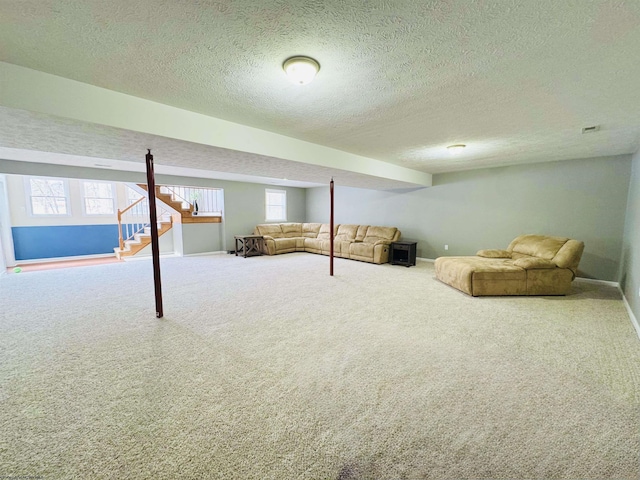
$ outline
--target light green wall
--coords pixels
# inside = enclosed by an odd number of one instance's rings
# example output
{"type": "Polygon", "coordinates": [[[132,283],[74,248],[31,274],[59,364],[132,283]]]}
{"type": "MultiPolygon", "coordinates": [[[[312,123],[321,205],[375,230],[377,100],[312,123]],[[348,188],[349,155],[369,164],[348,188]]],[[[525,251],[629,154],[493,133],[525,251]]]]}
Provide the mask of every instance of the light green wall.
{"type": "MultiPolygon", "coordinates": [[[[215,227],[207,227],[203,229],[206,233],[198,232],[195,240],[185,236],[184,243],[185,253],[198,253],[234,249],[234,235],[251,234],[256,224],[265,223],[265,188],[279,188],[287,191],[288,221],[301,222],[305,220],[306,208],[306,189],[290,187],[276,187],[269,185],[200,178],[175,176],[156,174],[156,184],[196,186],[224,189],[223,223],[215,227]]],[[[4,160],[0,159],[0,173],[27,175],[53,176],[69,178],[84,178],[128,182],[146,183],[146,175],[141,173],[92,168],[86,168],[4,160]]],[[[187,235],[194,229],[187,229],[187,235]]]]}
{"type": "Polygon", "coordinates": [[[225,189],[225,205],[228,216],[233,220],[227,221],[226,228],[227,250],[234,249],[234,235],[252,234],[255,226],[259,223],[265,223],[265,188],[272,188],[287,190],[287,222],[304,222],[306,213],[306,190],[301,188],[279,187],[237,182],[230,182],[225,189]],[[227,198],[232,198],[233,202],[228,202],[227,198]]]}
{"type": "Polygon", "coordinates": [[[623,242],[623,252],[621,266],[621,272],[619,282],[625,296],[636,319],[640,322],[640,205],[640,150],[633,155],[632,168],[626,215],[623,242]]]}
{"type": "Polygon", "coordinates": [[[224,250],[223,245],[223,232],[222,223],[217,224],[211,223],[193,223],[182,225],[183,239],[183,254],[187,255],[200,253],[217,252],[224,250]]]}
{"type": "MultiPolygon", "coordinates": [[[[481,248],[505,248],[515,236],[525,233],[534,233],[575,238],[585,242],[585,251],[580,267],[580,276],[616,282],[618,276],[631,161],[630,155],[504,167],[434,175],[434,187],[405,191],[376,191],[336,186],[335,202],[336,223],[348,223],[396,226],[401,230],[403,239],[418,241],[418,256],[428,258],[449,255],[471,255],[481,248]],[[449,250],[445,252],[444,245],[449,245],[449,250]]],[[[307,191],[307,222],[327,222],[329,217],[328,188],[314,188],[307,191]]]]}

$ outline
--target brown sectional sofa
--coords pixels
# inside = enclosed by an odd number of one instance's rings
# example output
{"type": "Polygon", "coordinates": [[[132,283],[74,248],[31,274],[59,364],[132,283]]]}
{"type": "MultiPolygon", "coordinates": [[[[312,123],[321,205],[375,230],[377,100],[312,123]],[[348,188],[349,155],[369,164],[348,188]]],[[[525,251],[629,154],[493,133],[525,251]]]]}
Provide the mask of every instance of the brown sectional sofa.
{"type": "MultiPolygon", "coordinates": [[[[400,239],[401,233],[397,228],[376,226],[340,224],[334,226],[334,256],[379,264],[388,262],[390,243],[400,239]]],[[[260,224],[255,227],[254,234],[264,236],[264,254],[273,255],[301,251],[318,254],[329,255],[330,247],[330,228],[328,224],[312,223],[278,223],[274,224],[260,224]]]]}
{"type": "Polygon", "coordinates": [[[435,271],[437,279],[463,292],[473,296],[498,295],[565,295],[569,290],[572,281],[575,277],[584,248],[583,242],[567,238],[536,235],[521,235],[512,241],[506,250],[480,250],[476,256],[456,257],[440,257],[435,260],[435,271]]]}

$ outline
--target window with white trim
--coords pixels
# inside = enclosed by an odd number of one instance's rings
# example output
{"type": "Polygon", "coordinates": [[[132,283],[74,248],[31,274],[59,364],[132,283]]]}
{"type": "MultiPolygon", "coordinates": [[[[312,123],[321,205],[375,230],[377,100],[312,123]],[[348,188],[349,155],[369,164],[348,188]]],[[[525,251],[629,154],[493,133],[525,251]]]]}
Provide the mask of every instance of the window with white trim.
{"type": "Polygon", "coordinates": [[[113,215],[115,212],[115,204],[113,184],[109,182],[93,181],[88,181],[84,180],[82,183],[83,205],[85,215],[113,215]]]}
{"type": "Polygon", "coordinates": [[[46,215],[55,216],[70,215],[69,202],[69,191],[67,183],[65,179],[51,178],[28,177],[27,186],[27,190],[31,212],[34,215],[46,215]]]}
{"type": "Polygon", "coordinates": [[[286,221],[287,206],[286,197],[286,190],[266,189],[265,203],[266,207],[266,216],[265,214],[266,221],[286,221]]]}
{"type": "MultiPolygon", "coordinates": [[[[138,203],[129,210],[132,215],[143,216],[148,216],[149,214],[148,201],[143,201],[138,203]]],[[[135,203],[144,196],[127,185],[126,189],[127,191],[127,206],[133,205],[135,203]]]]}

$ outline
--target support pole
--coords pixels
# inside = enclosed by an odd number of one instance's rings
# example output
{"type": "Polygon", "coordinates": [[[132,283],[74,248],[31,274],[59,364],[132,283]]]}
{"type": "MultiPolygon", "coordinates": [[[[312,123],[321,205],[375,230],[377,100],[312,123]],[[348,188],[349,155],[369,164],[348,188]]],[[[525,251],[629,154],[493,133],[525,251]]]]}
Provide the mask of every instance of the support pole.
{"type": "Polygon", "coordinates": [[[333,276],[334,256],[334,182],[333,177],[330,182],[330,276],[333,276]]]}
{"type": "Polygon", "coordinates": [[[159,241],[157,221],[155,181],[153,159],[150,149],[146,155],[147,189],[149,198],[149,206],[151,237],[151,242],[153,265],[156,311],[157,318],[162,318],[163,314],[161,282],[159,255],[159,241]]]}

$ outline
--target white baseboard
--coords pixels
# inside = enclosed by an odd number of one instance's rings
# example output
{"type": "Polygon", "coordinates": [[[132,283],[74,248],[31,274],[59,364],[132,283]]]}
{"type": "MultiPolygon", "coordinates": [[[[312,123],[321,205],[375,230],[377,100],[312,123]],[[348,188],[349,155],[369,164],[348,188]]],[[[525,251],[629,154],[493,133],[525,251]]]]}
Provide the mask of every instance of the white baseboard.
{"type": "Polygon", "coordinates": [[[431,263],[434,263],[435,261],[435,259],[426,258],[422,257],[416,257],[416,260],[423,261],[431,263]]]}
{"type": "Polygon", "coordinates": [[[26,265],[40,263],[46,263],[67,261],[92,259],[101,258],[115,257],[115,253],[110,253],[106,254],[82,255],[75,256],[59,257],[37,259],[23,260],[16,260],[16,265],[26,265]]]}
{"type": "Polygon", "coordinates": [[[631,322],[635,329],[639,339],[640,339],[640,324],[634,314],[628,302],[624,293],[620,287],[618,287],[619,290],[622,296],[623,302],[630,318],[631,322]]]}
{"type": "MultiPolygon", "coordinates": [[[[137,261],[152,260],[154,256],[150,254],[148,255],[140,255],[128,256],[122,257],[122,260],[126,262],[137,261]]],[[[164,258],[181,257],[181,255],[174,253],[160,253],[159,256],[160,258],[164,258]]]]}
{"type": "Polygon", "coordinates": [[[573,280],[576,281],[580,281],[580,282],[596,284],[605,285],[614,287],[619,288],[619,283],[617,282],[594,279],[582,277],[577,277],[573,280]]]}
{"type": "Polygon", "coordinates": [[[640,340],[640,325],[631,308],[618,282],[600,280],[581,277],[576,277],[574,281],[595,284],[610,286],[617,288],[620,293],[631,322],[640,340]]]}
{"type": "Polygon", "coordinates": [[[228,252],[226,251],[213,251],[209,252],[205,252],[189,254],[182,255],[185,257],[204,256],[214,255],[223,254],[228,254],[228,252]]]}

